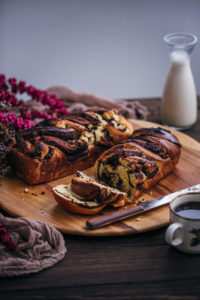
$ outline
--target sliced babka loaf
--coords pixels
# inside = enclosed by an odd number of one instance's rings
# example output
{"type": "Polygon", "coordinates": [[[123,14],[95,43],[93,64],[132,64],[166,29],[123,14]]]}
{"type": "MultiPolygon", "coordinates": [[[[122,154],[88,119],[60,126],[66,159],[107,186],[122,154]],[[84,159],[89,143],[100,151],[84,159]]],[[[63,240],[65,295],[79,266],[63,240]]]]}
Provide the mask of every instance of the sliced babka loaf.
{"type": "Polygon", "coordinates": [[[106,204],[105,204],[98,202],[94,199],[93,201],[89,201],[79,196],[71,190],[71,186],[62,184],[63,185],[57,185],[57,186],[53,188],[54,195],[57,202],[61,207],[69,211],[79,214],[93,215],[98,213],[99,212],[104,208],[106,204]]]}
{"type": "Polygon", "coordinates": [[[95,177],[99,180],[128,194],[131,204],[141,195],[152,187],[161,179],[169,173],[178,162],[181,151],[181,146],[177,138],[169,131],[159,128],[142,128],[133,132],[129,139],[118,145],[117,145],[106,151],[99,157],[95,165],[95,177]]]}
{"type": "Polygon", "coordinates": [[[97,181],[95,178],[88,176],[82,172],[77,171],[79,172],[76,173],[76,177],[72,179],[71,184],[71,189],[78,195],[88,200],[92,200],[96,199],[98,202],[103,203],[109,204],[110,206],[117,207],[122,207],[126,205],[128,201],[127,194],[120,191],[114,188],[108,186],[102,183],[97,181]]]}

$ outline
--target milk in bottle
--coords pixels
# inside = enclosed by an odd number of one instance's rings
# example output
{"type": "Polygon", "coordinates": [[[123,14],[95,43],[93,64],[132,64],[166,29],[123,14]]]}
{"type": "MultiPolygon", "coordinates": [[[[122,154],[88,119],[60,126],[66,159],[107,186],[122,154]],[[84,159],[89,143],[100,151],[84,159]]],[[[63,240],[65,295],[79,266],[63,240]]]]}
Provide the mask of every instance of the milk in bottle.
{"type": "Polygon", "coordinates": [[[192,35],[181,33],[176,33],[165,36],[164,40],[170,48],[170,61],[171,63],[170,68],[164,89],[163,93],[161,110],[163,123],[174,128],[179,130],[183,130],[189,128],[196,122],[197,118],[197,102],[196,91],[193,77],[190,65],[190,57],[189,55],[197,41],[196,37],[192,35]]]}

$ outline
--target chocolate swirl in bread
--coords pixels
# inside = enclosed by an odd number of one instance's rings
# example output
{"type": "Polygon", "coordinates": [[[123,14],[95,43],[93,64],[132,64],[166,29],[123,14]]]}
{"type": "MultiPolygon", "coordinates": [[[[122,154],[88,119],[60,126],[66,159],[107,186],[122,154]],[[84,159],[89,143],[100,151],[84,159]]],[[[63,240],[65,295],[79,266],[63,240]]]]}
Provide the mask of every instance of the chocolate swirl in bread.
{"type": "Polygon", "coordinates": [[[128,201],[127,194],[115,189],[95,180],[96,179],[87,175],[82,172],[78,171],[75,178],[72,178],[71,184],[71,188],[73,192],[74,192],[78,195],[88,200],[92,200],[96,199],[98,203],[99,202],[102,203],[107,204],[114,207],[120,207],[125,206],[128,201]]]}
{"type": "Polygon", "coordinates": [[[160,128],[142,128],[133,132],[129,139],[118,145],[117,145],[106,151],[100,156],[95,165],[95,177],[111,186],[119,189],[128,194],[129,202],[132,203],[141,195],[152,187],[161,179],[169,173],[178,162],[181,150],[181,146],[177,138],[170,132],[160,128]]]}
{"type": "Polygon", "coordinates": [[[66,185],[62,184],[53,188],[53,191],[55,199],[60,206],[65,209],[71,212],[80,214],[93,215],[98,213],[104,208],[106,204],[98,202],[95,198],[93,201],[89,201],[83,198],[78,195],[71,189],[71,185],[66,185]]]}
{"type": "Polygon", "coordinates": [[[92,215],[96,214],[102,210],[106,206],[111,206],[116,208],[120,207],[125,206],[128,200],[126,194],[118,190],[96,181],[94,178],[87,175],[79,171],[78,171],[75,178],[72,178],[71,184],[67,185],[62,184],[58,185],[53,188],[53,192],[56,200],[61,207],[71,212],[81,214],[92,215]]]}
{"type": "Polygon", "coordinates": [[[16,138],[16,144],[12,149],[10,156],[10,160],[18,175],[31,185],[46,182],[60,177],[69,175],[74,173],[78,170],[82,170],[92,166],[97,158],[103,151],[124,140],[132,133],[132,126],[125,118],[121,116],[115,111],[103,109],[93,109],[77,114],[69,115],[61,119],[50,119],[42,121],[34,127],[23,131],[18,134],[16,138]]]}

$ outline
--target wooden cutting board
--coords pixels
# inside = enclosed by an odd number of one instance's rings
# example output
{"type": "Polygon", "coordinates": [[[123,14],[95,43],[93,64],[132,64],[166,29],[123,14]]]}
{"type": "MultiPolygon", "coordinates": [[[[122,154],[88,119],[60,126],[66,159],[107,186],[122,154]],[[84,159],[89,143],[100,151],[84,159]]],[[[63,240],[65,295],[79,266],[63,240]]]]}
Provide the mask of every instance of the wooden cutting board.
{"type": "MultiPolygon", "coordinates": [[[[64,233],[79,235],[96,236],[127,235],[156,229],[165,226],[169,223],[169,206],[167,205],[161,208],[158,208],[150,212],[142,214],[102,228],[91,231],[86,229],[85,222],[89,217],[75,214],[65,211],[57,205],[52,192],[52,187],[62,183],[69,184],[73,175],[47,183],[35,186],[29,186],[17,177],[8,177],[0,180],[0,207],[13,216],[27,217],[33,220],[46,222],[54,226],[64,233]]],[[[180,160],[177,166],[167,177],[162,180],[153,188],[147,193],[142,196],[141,199],[148,200],[162,196],[188,187],[200,183],[200,144],[196,141],[183,133],[171,130],[179,139],[182,145],[182,152],[180,160]]],[[[132,120],[135,129],[141,127],[156,127],[161,125],[149,122],[132,120]]],[[[88,174],[93,175],[93,168],[83,171],[88,174]]],[[[114,210],[110,209],[104,209],[102,213],[112,212],[114,210]]]]}

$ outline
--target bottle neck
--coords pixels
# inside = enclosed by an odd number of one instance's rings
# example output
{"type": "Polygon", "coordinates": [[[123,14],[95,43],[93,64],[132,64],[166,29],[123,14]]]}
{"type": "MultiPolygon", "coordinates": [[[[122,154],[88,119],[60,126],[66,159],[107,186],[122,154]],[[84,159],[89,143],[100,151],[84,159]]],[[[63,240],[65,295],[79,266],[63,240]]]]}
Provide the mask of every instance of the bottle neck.
{"type": "Polygon", "coordinates": [[[190,66],[190,55],[186,52],[188,51],[179,50],[175,50],[170,53],[170,59],[171,65],[172,65],[178,68],[179,66],[179,68],[187,66],[190,66]]]}

